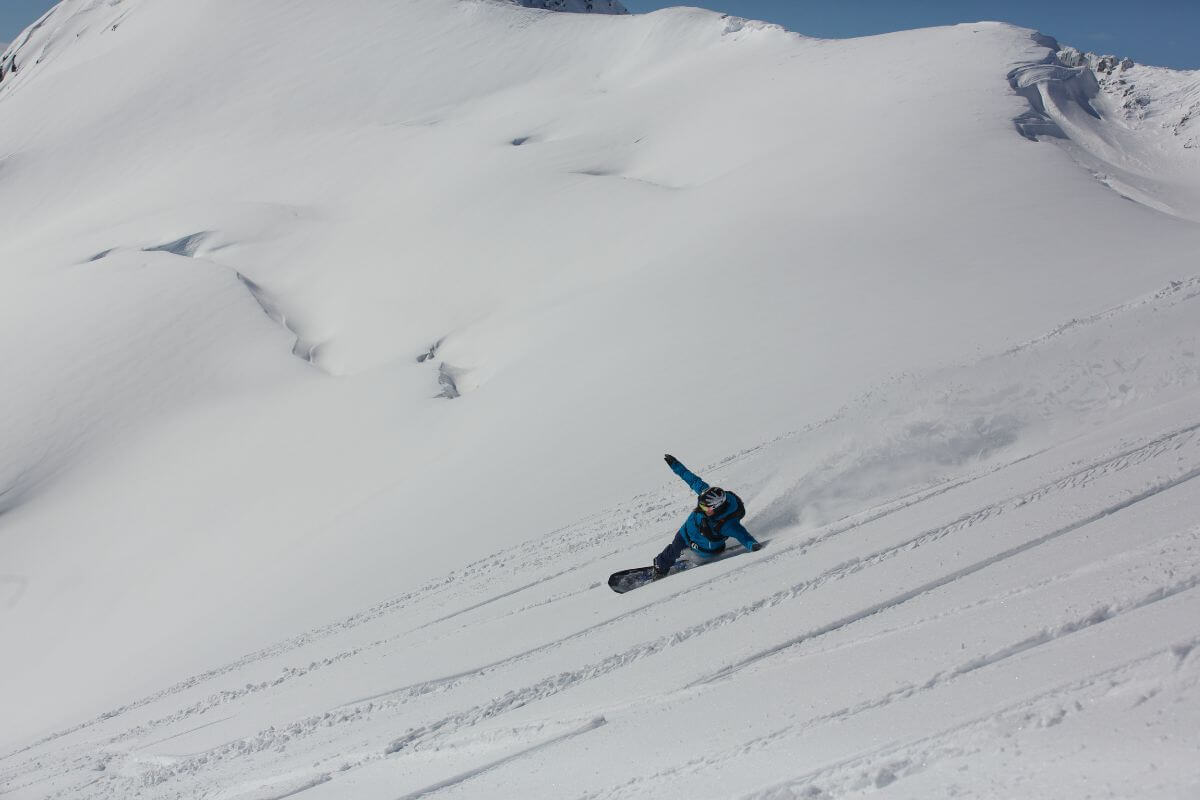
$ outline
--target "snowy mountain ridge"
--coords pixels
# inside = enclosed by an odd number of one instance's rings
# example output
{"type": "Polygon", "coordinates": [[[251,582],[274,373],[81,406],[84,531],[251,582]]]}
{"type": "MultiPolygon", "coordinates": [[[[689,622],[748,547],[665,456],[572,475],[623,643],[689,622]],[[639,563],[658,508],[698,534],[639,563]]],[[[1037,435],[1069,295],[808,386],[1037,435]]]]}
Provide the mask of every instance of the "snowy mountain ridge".
{"type": "Polygon", "coordinates": [[[1155,125],[1169,129],[1172,135],[1180,138],[1181,146],[1186,149],[1198,148],[1197,132],[1200,128],[1196,121],[1200,113],[1200,70],[1180,71],[1135,64],[1131,59],[1108,55],[1099,55],[1067,47],[1058,52],[1058,59],[1067,66],[1088,67],[1096,77],[1098,86],[1119,100],[1125,121],[1135,127],[1155,125]]]}
{"type": "Polygon", "coordinates": [[[1200,110],[1200,71],[1182,71],[1140,66],[1128,59],[1084,53],[1069,47],[1063,48],[1052,38],[1039,35],[1038,41],[1051,49],[1041,60],[1020,65],[1008,74],[1012,87],[1030,101],[1031,109],[1014,119],[1019,132],[1031,139],[1046,135],[1063,141],[1074,158],[1097,179],[1123,196],[1162,212],[1200,221],[1200,199],[1193,190],[1200,178],[1200,160],[1194,152],[1197,140],[1192,122],[1200,110]]]}
{"type": "MultiPolygon", "coordinates": [[[[136,4],[135,0],[117,0],[113,2],[97,2],[93,0],[62,0],[12,42],[0,42],[0,84],[7,77],[13,77],[23,65],[39,64],[58,47],[68,46],[71,39],[70,32],[77,38],[98,25],[101,30],[116,31],[136,4]],[[50,41],[57,42],[56,47],[46,47],[50,41]]],[[[572,13],[629,14],[619,0],[486,0],[503,4],[515,4],[527,8],[572,13]]]]}
{"type": "Polygon", "coordinates": [[[541,8],[546,10],[582,13],[628,14],[627,9],[617,0],[512,0],[527,8],[541,8]]]}
{"type": "Polygon", "coordinates": [[[542,797],[1186,797],[1200,785],[1195,735],[1200,694],[1200,436],[1199,179],[1185,134],[1194,75],[1084,58],[1029,30],[988,22],[829,42],[699,9],[569,15],[488,0],[65,0],[12,44],[18,69],[0,81],[0,357],[8,376],[0,407],[0,631],[10,657],[0,668],[0,793],[17,798],[542,797]],[[666,451],[747,501],[746,527],[765,545],[618,597],[603,582],[613,570],[647,563],[673,536],[696,497],[663,467],[666,451]],[[1150,98],[1143,119],[1124,105],[1129,84],[1150,98]]]}

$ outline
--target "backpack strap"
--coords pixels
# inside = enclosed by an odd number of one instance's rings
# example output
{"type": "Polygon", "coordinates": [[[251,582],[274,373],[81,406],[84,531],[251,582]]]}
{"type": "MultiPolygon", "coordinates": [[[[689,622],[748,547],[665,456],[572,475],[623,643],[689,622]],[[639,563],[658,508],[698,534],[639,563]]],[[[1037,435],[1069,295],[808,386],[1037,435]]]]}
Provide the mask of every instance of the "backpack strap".
{"type": "Polygon", "coordinates": [[[746,508],[744,503],[738,495],[727,491],[727,504],[731,503],[736,506],[732,511],[726,514],[712,518],[704,516],[702,511],[696,510],[702,515],[702,523],[698,526],[702,535],[710,541],[723,543],[727,537],[720,532],[725,524],[730,521],[743,519],[746,514],[746,508]]]}

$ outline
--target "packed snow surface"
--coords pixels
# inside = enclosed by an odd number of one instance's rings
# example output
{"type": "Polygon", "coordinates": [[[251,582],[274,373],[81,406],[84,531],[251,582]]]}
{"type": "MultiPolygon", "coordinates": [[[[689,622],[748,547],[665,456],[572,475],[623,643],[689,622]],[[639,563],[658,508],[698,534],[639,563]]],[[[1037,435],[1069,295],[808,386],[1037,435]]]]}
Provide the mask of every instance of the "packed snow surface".
{"type": "Polygon", "coordinates": [[[818,797],[1197,797],[1200,785],[1200,76],[1082,54],[1032,31],[990,22],[830,42],[694,8],[630,16],[619,3],[456,0],[64,0],[0,55],[0,519],[0,795],[17,798],[818,797]],[[748,501],[747,528],[766,544],[619,596],[604,585],[611,571],[650,563],[695,502],[660,460],[665,451],[748,501]]]}

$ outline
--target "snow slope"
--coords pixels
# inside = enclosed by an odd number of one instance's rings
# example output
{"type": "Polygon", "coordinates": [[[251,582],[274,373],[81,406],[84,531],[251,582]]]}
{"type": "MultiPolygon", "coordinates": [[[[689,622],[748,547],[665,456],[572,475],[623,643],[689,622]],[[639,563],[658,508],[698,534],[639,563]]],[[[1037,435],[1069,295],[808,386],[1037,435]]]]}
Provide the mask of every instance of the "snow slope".
{"type": "MultiPolygon", "coordinates": [[[[832,42],[691,8],[645,15],[565,14],[484,0],[260,0],[65,0],[5,51],[19,66],[0,86],[0,358],[9,368],[0,403],[0,633],[10,654],[0,673],[0,791],[17,797],[550,796],[835,796],[881,790],[901,796],[1186,796],[1200,785],[1195,745],[1198,413],[1196,150],[1181,137],[1117,113],[1114,88],[1033,32],[991,22],[832,42]],[[749,500],[748,526],[769,546],[618,598],[603,585],[612,569],[644,563],[667,542],[689,502],[659,461],[667,450],[749,500]]],[[[1190,96],[1195,75],[1129,67],[1164,121],[1190,96]]]]}

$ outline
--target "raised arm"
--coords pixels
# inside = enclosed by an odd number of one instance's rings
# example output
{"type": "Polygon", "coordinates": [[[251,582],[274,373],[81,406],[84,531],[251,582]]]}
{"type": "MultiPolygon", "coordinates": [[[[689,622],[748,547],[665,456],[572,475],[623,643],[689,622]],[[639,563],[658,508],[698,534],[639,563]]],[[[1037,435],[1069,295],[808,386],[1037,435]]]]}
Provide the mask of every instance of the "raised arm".
{"type": "Polygon", "coordinates": [[[673,456],[668,454],[663,457],[666,462],[675,473],[688,484],[691,489],[698,495],[710,488],[709,484],[690,471],[679,461],[673,456]]]}

